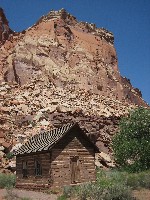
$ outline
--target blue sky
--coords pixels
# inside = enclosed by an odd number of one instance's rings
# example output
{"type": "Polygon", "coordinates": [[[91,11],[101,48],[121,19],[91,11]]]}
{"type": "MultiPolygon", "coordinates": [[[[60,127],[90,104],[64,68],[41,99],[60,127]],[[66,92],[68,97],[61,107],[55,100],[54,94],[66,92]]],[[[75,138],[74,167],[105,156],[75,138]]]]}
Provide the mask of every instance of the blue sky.
{"type": "Polygon", "coordinates": [[[31,26],[43,15],[47,14],[51,9],[56,10],[64,8],[73,15],[80,21],[84,21],[88,22],[95,23],[97,27],[103,27],[113,32],[115,37],[115,46],[117,53],[118,57],[119,69],[122,76],[125,76],[130,79],[133,86],[138,88],[142,91],[143,97],[146,102],[150,104],[150,0],[0,0],[0,5],[4,10],[9,22],[11,28],[16,31],[21,31],[31,26]]]}

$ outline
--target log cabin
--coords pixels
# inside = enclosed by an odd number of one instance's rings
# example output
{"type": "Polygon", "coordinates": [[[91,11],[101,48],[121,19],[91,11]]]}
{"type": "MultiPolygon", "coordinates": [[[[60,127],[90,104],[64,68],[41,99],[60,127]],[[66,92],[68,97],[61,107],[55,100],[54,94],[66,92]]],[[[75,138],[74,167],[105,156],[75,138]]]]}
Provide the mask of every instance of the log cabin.
{"type": "Polygon", "coordinates": [[[53,129],[49,131],[40,133],[33,136],[17,150],[13,153],[16,157],[16,187],[20,188],[31,189],[42,189],[60,187],[68,185],[74,185],[83,183],[91,181],[91,182],[95,181],[96,177],[95,168],[95,153],[98,153],[99,151],[98,147],[94,144],[91,141],[83,130],[79,126],[76,122],[71,124],[66,124],[59,128],[53,129]]]}

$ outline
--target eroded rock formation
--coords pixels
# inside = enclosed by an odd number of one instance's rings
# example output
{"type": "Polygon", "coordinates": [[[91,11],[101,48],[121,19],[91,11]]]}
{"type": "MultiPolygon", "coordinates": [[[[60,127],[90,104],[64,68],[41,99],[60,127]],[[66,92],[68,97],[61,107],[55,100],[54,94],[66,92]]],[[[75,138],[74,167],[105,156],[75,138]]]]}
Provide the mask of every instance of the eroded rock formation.
{"type": "Polygon", "coordinates": [[[10,40],[11,34],[13,34],[13,31],[9,28],[9,24],[7,19],[2,8],[0,8],[0,47],[3,43],[4,44],[5,41],[9,38],[10,40]]]}
{"type": "Polygon", "coordinates": [[[27,140],[27,138],[43,129],[47,129],[59,126],[64,123],[75,121],[79,122],[82,128],[90,132],[89,136],[100,148],[105,153],[111,154],[110,144],[112,136],[117,129],[118,122],[121,116],[127,114],[129,110],[138,106],[148,106],[142,98],[141,92],[137,89],[133,87],[128,79],[121,76],[118,67],[118,61],[115,49],[113,45],[114,41],[114,37],[112,33],[103,28],[98,28],[93,24],[82,22],[78,22],[76,18],[62,9],[58,11],[50,11],[47,15],[40,18],[36,24],[21,33],[12,34],[9,40],[10,32],[11,32],[2,9],[0,11],[0,36],[1,38],[0,55],[0,121],[1,125],[0,130],[0,142],[3,150],[0,150],[0,156],[4,157],[3,153],[8,151],[14,146],[27,140]]]}

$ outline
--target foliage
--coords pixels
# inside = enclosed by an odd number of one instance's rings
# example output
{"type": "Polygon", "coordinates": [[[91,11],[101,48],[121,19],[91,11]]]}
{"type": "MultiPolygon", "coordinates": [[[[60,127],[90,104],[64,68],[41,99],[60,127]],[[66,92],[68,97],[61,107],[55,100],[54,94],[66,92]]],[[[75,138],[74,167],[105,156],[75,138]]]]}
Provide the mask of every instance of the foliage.
{"type": "MultiPolygon", "coordinates": [[[[82,200],[102,200],[100,199],[107,200],[112,200],[110,199],[117,200],[131,200],[132,198],[131,194],[131,190],[130,188],[125,186],[126,185],[120,185],[119,183],[115,185],[113,185],[107,188],[101,188],[101,186],[95,183],[96,184],[90,183],[85,183],[80,186],[76,187],[77,188],[72,190],[75,192],[72,192],[70,197],[67,197],[63,194],[61,197],[63,197],[62,199],[67,199],[68,198],[72,199],[71,197],[82,200]]],[[[61,199],[61,198],[59,196],[59,199],[61,199]]]]}
{"type": "Polygon", "coordinates": [[[106,172],[102,170],[99,170],[97,173],[97,181],[94,183],[88,183],[82,184],[79,186],[70,187],[66,187],[65,186],[63,195],[60,197],[58,198],[66,199],[71,198],[69,199],[75,198],[73,199],[86,200],[102,200],[100,199],[107,200],[112,200],[110,199],[117,200],[129,200],[133,199],[131,195],[131,188],[126,185],[126,183],[125,179],[126,173],[115,171],[106,172]]]}
{"type": "Polygon", "coordinates": [[[65,186],[64,189],[63,193],[64,197],[68,198],[72,196],[73,190],[74,188],[70,186],[65,186]]]}
{"type": "Polygon", "coordinates": [[[10,153],[7,153],[6,157],[9,159],[12,159],[14,156],[12,152],[8,152],[10,153]]]}
{"type": "Polygon", "coordinates": [[[56,199],[59,200],[67,200],[67,198],[64,194],[60,196],[56,199]]]}
{"type": "Polygon", "coordinates": [[[120,130],[114,137],[112,141],[112,145],[114,152],[114,156],[118,165],[123,167],[128,170],[133,172],[145,170],[149,169],[150,167],[149,162],[150,164],[150,114],[150,110],[141,107],[134,110],[130,112],[128,117],[124,117],[120,122],[120,130]]]}
{"type": "Polygon", "coordinates": [[[144,172],[136,173],[132,173],[128,174],[127,179],[126,177],[127,181],[127,185],[131,187],[133,188],[131,189],[143,188],[150,189],[150,171],[142,171],[144,172]]]}
{"type": "Polygon", "coordinates": [[[109,188],[108,189],[104,197],[104,200],[113,200],[111,199],[116,200],[133,200],[131,189],[131,188],[128,187],[124,185],[120,185],[119,183],[115,185],[114,185],[109,188]]]}
{"type": "Polygon", "coordinates": [[[10,188],[15,186],[16,178],[16,176],[11,174],[0,174],[0,188],[10,188]]]}
{"type": "Polygon", "coordinates": [[[150,171],[145,171],[138,173],[129,173],[125,171],[111,170],[110,171],[98,170],[97,173],[97,179],[95,183],[86,183],[82,184],[79,186],[72,186],[74,187],[69,186],[65,186],[64,189],[63,196],[62,194],[59,198],[58,196],[58,200],[76,199],[83,200],[113,200],[133,200],[132,194],[132,190],[134,189],[145,188],[149,189],[150,187],[150,171]]]}

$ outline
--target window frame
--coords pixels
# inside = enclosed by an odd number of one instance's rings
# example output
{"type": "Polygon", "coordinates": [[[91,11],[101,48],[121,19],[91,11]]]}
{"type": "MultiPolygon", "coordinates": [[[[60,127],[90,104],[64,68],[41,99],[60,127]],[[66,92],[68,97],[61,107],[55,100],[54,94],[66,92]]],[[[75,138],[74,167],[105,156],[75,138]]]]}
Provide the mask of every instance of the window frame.
{"type": "Polygon", "coordinates": [[[22,178],[28,178],[28,164],[27,160],[23,160],[22,163],[22,178]]]}
{"type": "Polygon", "coordinates": [[[35,159],[34,164],[35,170],[34,175],[35,173],[35,177],[42,177],[42,165],[40,160],[39,159],[35,159]]]}

